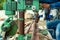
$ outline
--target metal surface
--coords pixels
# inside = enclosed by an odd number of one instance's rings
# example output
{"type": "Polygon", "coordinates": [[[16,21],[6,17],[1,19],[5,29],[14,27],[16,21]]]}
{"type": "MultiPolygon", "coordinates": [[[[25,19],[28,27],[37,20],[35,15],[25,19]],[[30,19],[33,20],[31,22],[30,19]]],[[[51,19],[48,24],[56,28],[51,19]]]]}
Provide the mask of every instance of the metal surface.
{"type": "Polygon", "coordinates": [[[35,6],[37,11],[38,9],[39,11],[39,0],[18,0],[17,6],[17,10],[24,10],[25,9],[32,10],[32,6],[35,6]],[[37,6],[37,4],[38,4],[38,5],[37,6]]]}
{"type": "Polygon", "coordinates": [[[1,27],[3,33],[4,31],[5,33],[4,32],[5,36],[4,34],[4,40],[8,38],[7,37],[15,35],[17,30],[17,25],[15,21],[13,21],[12,17],[10,17],[6,19],[4,23],[3,23],[1,27]]]}
{"type": "Polygon", "coordinates": [[[19,34],[23,34],[24,36],[24,11],[19,12],[19,13],[18,17],[19,16],[18,20],[19,18],[18,22],[19,34]],[[22,19],[22,20],[21,21],[21,19],[22,19]]]}
{"type": "Polygon", "coordinates": [[[33,34],[31,40],[39,40],[39,36],[37,36],[38,31],[38,27],[37,24],[39,20],[37,11],[36,13],[36,16],[34,24],[33,23],[34,27],[33,25],[34,29],[33,34]]]}
{"type": "MultiPolygon", "coordinates": [[[[8,16],[13,15],[15,15],[15,11],[19,11],[18,16],[18,28],[19,32],[18,36],[18,40],[24,40],[24,35],[25,37],[24,30],[24,19],[25,21],[24,16],[25,11],[22,11],[26,9],[27,11],[27,9],[30,10],[34,10],[38,11],[39,9],[39,0],[17,0],[18,2],[17,3],[13,0],[6,0],[5,4],[4,5],[4,9],[6,13],[6,15],[10,15],[8,16]],[[38,5],[37,6],[37,4],[38,4],[38,5]]],[[[34,27],[33,38],[31,39],[35,40],[37,33],[36,35],[37,29],[37,25],[39,18],[38,17],[38,13],[34,16],[36,16],[34,23],[34,27]]],[[[12,32],[13,34],[13,31],[10,31],[10,34],[12,32]]],[[[9,26],[10,26],[10,25],[9,24],[9,26]]],[[[14,26],[13,27],[14,29],[14,26]]],[[[15,27],[16,27],[16,26],[15,25],[15,27]]],[[[13,30],[13,29],[12,28],[12,30],[13,30]]],[[[16,31],[16,30],[15,29],[15,31],[16,31]]],[[[8,35],[8,32],[7,33],[8,35]]]]}

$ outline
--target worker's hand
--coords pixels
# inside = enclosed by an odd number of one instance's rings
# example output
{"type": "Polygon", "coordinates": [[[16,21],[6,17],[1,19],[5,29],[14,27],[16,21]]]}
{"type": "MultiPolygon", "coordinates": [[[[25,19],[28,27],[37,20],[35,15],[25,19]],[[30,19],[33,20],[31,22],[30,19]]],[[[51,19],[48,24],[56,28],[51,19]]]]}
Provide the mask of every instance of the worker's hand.
{"type": "Polygon", "coordinates": [[[41,6],[44,8],[50,8],[50,5],[46,3],[42,3],[41,6]]]}

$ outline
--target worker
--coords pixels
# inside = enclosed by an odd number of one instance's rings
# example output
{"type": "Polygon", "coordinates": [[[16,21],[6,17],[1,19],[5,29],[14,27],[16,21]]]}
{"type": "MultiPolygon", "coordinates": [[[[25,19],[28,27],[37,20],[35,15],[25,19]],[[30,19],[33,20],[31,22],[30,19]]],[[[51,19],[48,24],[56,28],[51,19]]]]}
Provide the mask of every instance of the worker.
{"type": "MultiPolygon", "coordinates": [[[[47,21],[47,25],[46,23],[48,29],[53,29],[54,30],[54,34],[52,36],[54,39],[59,40],[60,40],[60,20],[56,18],[56,19],[51,21],[47,21]]],[[[51,8],[53,9],[54,8],[59,9],[60,7],[60,0],[40,0],[40,3],[42,3],[42,7],[44,8],[48,8],[46,9],[51,8]]],[[[51,31],[48,32],[53,33],[51,31]]]]}

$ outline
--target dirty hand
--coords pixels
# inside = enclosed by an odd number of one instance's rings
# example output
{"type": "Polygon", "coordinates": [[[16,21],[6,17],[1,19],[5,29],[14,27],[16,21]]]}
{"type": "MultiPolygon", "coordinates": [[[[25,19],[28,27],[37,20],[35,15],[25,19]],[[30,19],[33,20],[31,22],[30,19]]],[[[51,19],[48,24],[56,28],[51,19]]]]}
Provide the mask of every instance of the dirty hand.
{"type": "Polygon", "coordinates": [[[50,4],[44,3],[40,5],[44,8],[49,8],[51,6],[49,5],[50,4]]]}

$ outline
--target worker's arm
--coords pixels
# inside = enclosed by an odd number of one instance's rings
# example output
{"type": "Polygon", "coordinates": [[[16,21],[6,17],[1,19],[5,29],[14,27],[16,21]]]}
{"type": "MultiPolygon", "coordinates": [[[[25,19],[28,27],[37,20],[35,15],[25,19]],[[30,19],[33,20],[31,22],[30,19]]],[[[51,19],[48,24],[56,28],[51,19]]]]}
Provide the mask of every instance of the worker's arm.
{"type": "Polygon", "coordinates": [[[56,2],[51,4],[43,3],[42,6],[44,8],[60,8],[60,2],[56,2]]]}
{"type": "Polygon", "coordinates": [[[50,8],[60,8],[60,2],[58,2],[50,4],[50,8]]]}

